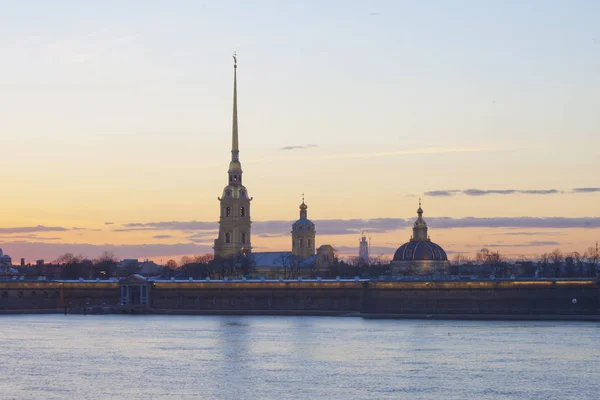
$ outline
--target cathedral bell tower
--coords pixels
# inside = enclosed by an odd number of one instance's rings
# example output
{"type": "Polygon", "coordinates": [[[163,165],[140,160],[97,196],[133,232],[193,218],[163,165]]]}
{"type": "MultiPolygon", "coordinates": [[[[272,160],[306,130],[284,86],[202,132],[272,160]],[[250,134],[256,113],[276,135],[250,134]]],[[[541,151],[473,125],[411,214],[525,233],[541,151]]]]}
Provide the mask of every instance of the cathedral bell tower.
{"type": "Polygon", "coordinates": [[[292,226],[292,254],[297,257],[302,258],[308,257],[315,254],[315,237],[316,235],[314,223],[307,218],[307,206],[304,202],[304,196],[300,208],[300,218],[292,226]]]}
{"type": "Polygon", "coordinates": [[[222,196],[218,198],[220,206],[219,233],[213,248],[215,257],[226,258],[241,254],[249,254],[251,250],[251,230],[250,203],[253,198],[249,197],[247,189],[242,184],[242,170],[239,158],[238,133],[237,98],[237,59],[234,53],[234,82],[233,105],[232,140],[231,160],[228,171],[228,185],[224,188],[222,196]]]}

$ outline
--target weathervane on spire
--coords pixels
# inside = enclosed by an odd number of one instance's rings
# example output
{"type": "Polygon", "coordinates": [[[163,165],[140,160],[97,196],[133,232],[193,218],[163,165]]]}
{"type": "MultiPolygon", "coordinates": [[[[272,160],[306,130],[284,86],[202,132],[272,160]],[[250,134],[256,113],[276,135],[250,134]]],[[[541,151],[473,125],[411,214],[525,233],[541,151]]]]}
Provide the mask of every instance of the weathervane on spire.
{"type": "Polygon", "coordinates": [[[234,68],[237,68],[237,54],[234,50],[233,56],[234,62],[234,68]]]}
{"type": "Polygon", "coordinates": [[[304,204],[305,197],[303,192],[302,195],[302,201],[304,204]]]}
{"type": "Polygon", "coordinates": [[[421,197],[419,197],[419,207],[421,207],[421,197]]]}

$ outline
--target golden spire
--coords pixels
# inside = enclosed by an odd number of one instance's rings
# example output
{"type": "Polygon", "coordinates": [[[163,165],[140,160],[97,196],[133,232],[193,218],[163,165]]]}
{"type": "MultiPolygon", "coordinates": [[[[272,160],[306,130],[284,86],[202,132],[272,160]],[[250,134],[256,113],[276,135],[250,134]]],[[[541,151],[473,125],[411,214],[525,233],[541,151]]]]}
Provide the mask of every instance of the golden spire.
{"type": "Polygon", "coordinates": [[[232,161],[236,162],[239,161],[239,156],[238,133],[238,127],[237,104],[237,55],[234,51],[233,57],[234,61],[234,82],[233,105],[233,110],[232,133],[232,161]]]}

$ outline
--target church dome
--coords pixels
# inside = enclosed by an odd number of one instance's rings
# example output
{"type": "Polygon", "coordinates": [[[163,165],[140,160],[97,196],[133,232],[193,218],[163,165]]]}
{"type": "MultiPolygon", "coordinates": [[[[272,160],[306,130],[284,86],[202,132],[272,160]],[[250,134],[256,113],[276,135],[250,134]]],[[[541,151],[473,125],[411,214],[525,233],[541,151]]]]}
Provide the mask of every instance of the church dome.
{"type": "Polygon", "coordinates": [[[307,206],[303,201],[299,208],[300,208],[300,217],[297,221],[293,223],[292,228],[294,232],[303,231],[314,231],[315,227],[314,223],[309,219],[307,217],[307,206]]]}
{"type": "Polygon", "coordinates": [[[413,235],[409,241],[398,248],[394,255],[393,261],[447,261],[447,256],[443,248],[430,240],[428,233],[428,228],[423,216],[423,211],[420,200],[419,203],[419,207],[417,211],[418,217],[413,226],[413,235]]]}
{"type": "Polygon", "coordinates": [[[411,240],[398,248],[394,255],[393,261],[447,261],[447,256],[442,247],[433,242],[429,241],[411,240]]]}

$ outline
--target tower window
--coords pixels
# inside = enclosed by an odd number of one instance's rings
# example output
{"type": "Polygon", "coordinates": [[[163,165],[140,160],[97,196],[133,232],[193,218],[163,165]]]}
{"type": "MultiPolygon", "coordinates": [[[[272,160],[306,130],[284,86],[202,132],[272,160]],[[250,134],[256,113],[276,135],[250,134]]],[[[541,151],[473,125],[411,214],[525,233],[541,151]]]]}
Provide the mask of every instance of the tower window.
{"type": "Polygon", "coordinates": [[[246,196],[246,192],[245,190],[241,190],[240,192],[240,196],[241,198],[245,198],[246,196]]]}
{"type": "Polygon", "coordinates": [[[301,239],[299,239],[299,248],[302,248],[303,246],[303,240],[301,239]]]}
{"type": "Polygon", "coordinates": [[[225,236],[225,241],[226,243],[230,243],[231,241],[231,236],[229,232],[227,232],[225,236]]]}
{"type": "Polygon", "coordinates": [[[242,207],[240,209],[240,216],[243,217],[245,216],[245,209],[246,208],[242,207]]]}
{"type": "Polygon", "coordinates": [[[241,238],[242,243],[244,243],[245,245],[246,241],[246,233],[242,233],[241,238]]]}
{"type": "Polygon", "coordinates": [[[307,248],[311,248],[311,240],[309,239],[307,239],[307,248]]]}
{"type": "Polygon", "coordinates": [[[228,218],[231,214],[231,209],[230,207],[226,207],[226,215],[228,218]]]}
{"type": "Polygon", "coordinates": [[[304,225],[300,224],[298,226],[298,230],[302,230],[303,226],[304,225]]]}
{"type": "Polygon", "coordinates": [[[238,179],[237,175],[234,175],[233,177],[233,181],[236,182],[238,181],[238,179]]]}
{"type": "Polygon", "coordinates": [[[231,197],[231,190],[227,190],[226,193],[226,197],[231,197]]]}
{"type": "Polygon", "coordinates": [[[294,241],[291,243],[293,244],[293,248],[295,248],[295,246],[296,242],[294,241]]]}

